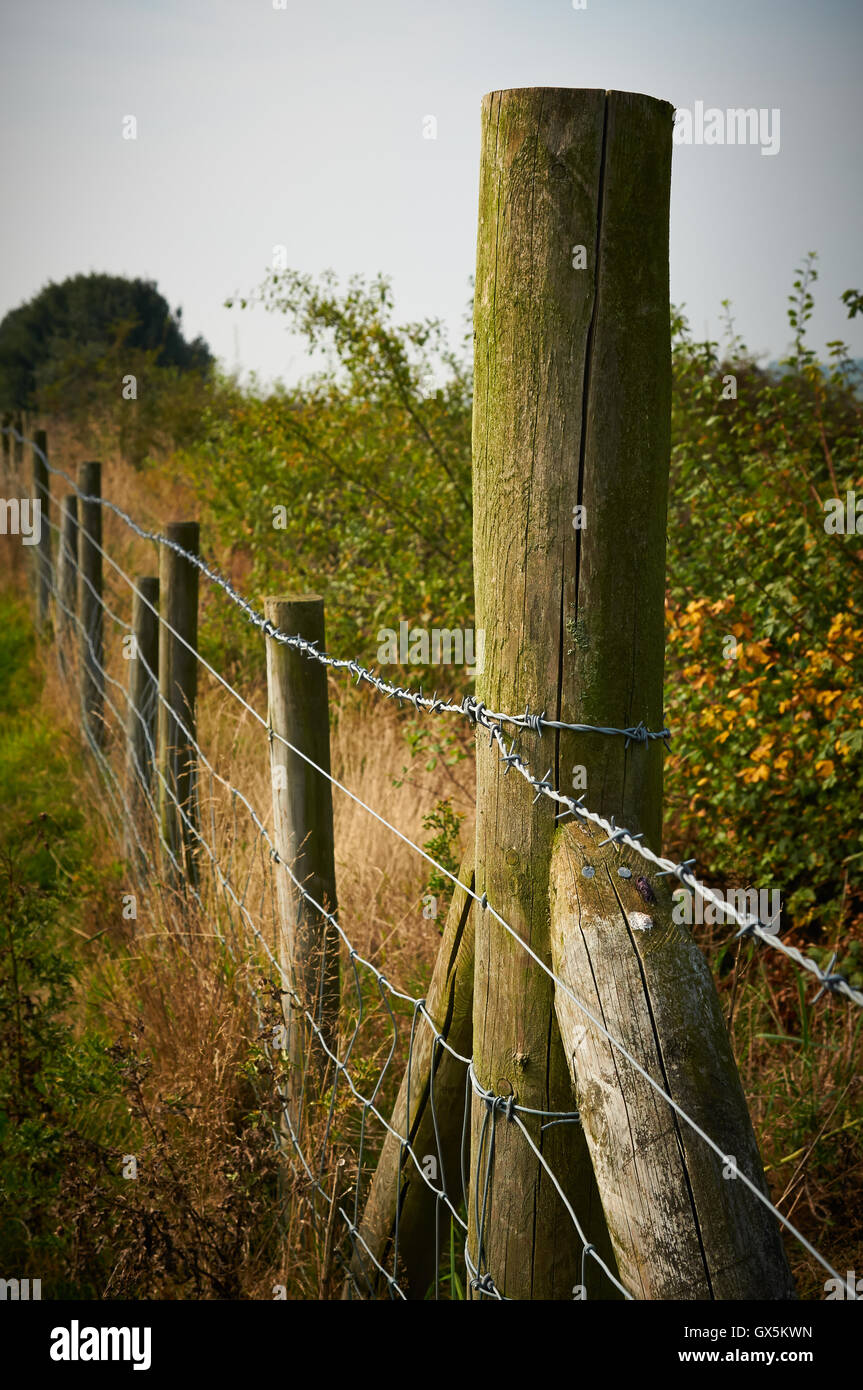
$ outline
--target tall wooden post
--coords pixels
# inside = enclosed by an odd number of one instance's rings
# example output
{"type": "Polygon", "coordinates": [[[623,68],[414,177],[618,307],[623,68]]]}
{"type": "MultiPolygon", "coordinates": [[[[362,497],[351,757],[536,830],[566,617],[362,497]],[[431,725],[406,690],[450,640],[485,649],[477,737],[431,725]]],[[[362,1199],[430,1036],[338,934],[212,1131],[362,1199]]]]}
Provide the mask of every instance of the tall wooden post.
{"type": "MultiPolygon", "coordinates": [[[[269,637],[266,644],[270,728],[277,737],[271,738],[271,768],[275,839],[277,854],[317,903],[335,916],[336,909],[332,796],[331,783],[305,759],[309,759],[325,772],[330,772],[329,722],[326,668],[269,637]]],[[[286,995],[285,1010],[290,1064],[289,1105],[295,1125],[300,1123],[303,1097],[314,1098],[332,1071],[326,1054],[301,1011],[300,1004],[313,1016],[330,1051],[335,1051],[338,1029],[339,993],[339,942],[337,932],[301,894],[287,872],[281,867],[277,878],[282,930],[278,959],[299,1002],[294,1008],[286,995]]],[[[294,595],[265,598],[265,616],[276,628],[324,646],[324,604],[318,595],[294,595]]]]}
{"type": "Polygon", "coordinates": [[[129,696],[127,733],[127,774],[128,800],[132,815],[137,819],[140,811],[153,791],[157,729],[159,653],[159,633],[158,610],[159,594],[159,578],[150,576],[138,578],[133,599],[132,626],[133,649],[130,655],[129,696]]]}
{"type": "MultiPolygon", "coordinates": [[[[658,728],[661,706],[665,496],[670,426],[668,219],[673,107],[650,98],[601,90],[527,89],[493,92],[483,102],[475,314],[474,471],[476,625],[485,631],[485,666],[477,692],[491,709],[546,711],[550,718],[625,727],[641,718],[658,728]],[[598,632],[613,623],[620,660],[613,682],[586,684],[598,632]],[[609,604],[620,564],[627,575],[629,607],[623,615],[609,604]],[[615,508],[629,498],[624,516],[640,511],[641,529],[623,526],[615,508]]],[[[475,1069],[480,1086],[536,1110],[564,1112],[575,1109],[567,1061],[555,1016],[553,983],[489,913],[478,914],[474,1011],[475,1069]]],[[[470,1258],[512,1299],[570,1298],[579,1281],[581,1245],[554,1188],[517,1128],[498,1115],[480,1253],[475,1201],[470,1201],[470,1258]]],[[[497,750],[480,737],[477,752],[477,888],[549,966],[550,869],[556,808],[515,773],[506,777],[497,750]]],[[[535,773],[568,793],[584,783],[576,767],[587,764],[586,796],[591,805],[618,816],[637,813],[638,827],[657,837],[660,823],[661,747],[635,746],[602,735],[562,736],[524,734],[520,749],[535,773]]],[[[607,1236],[582,1129],[573,1123],[542,1129],[540,1116],[523,1121],[573,1202],[590,1243],[605,1254],[607,1236]]],[[[483,1183],[490,1145],[480,1144],[487,1103],[474,1097],[471,1181],[483,1183]]]]}
{"type": "Polygon", "coordinates": [[[33,496],[40,509],[40,522],[39,539],[36,551],[37,569],[36,582],[37,616],[40,630],[44,629],[50,610],[50,600],[53,578],[52,570],[51,517],[51,498],[49,473],[47,465],[47,435],[45,429],[39,429],[35,433],[32,449],[33,496]]]}
{"type": "MultiPolygon", "coordinates": [[[[672,107],[635,94],[543,90],[495,93],[485,103],[476,307],[477,338],[474,431],[477,624],[486,628],[486,667],[480,695],[491,708],[543,710],[564,721],[624,728],[662,728],[665,538],[670,409],[668,234],[672,107]]],[[[687,933],[671,922],[667,887],[636,858],[575,821],[554,830],[554,808],[516,776],[503,783],[497,753],[481,743],[478,752],[477,886],[564,982],[556,989],[487,913],[478,921],[474,1028],[476,1071],[482,1085],[500,1091],[508,1081],[519,1103],[554,1108],[555,1057],[566,1059],[621,1277],[634,1296],[651,1298],[786,1297],[791,1286],[776,1226],[754,1196],[659,1097],[577,1006],[581,1001],[763,1191],[760,1163],[709,971],[687,933]],[[537,1060],[548,1075],[532,1080],[537,1060]]],[[[662,812],[662,744],[587,732],[521,740],[529,764],[558,787],[660,848],[662,812]]],[[[561,1279],[539,1281],[556,1251],[536,1164],[499,1121],[481,1266],[509,1297],[561,1296],[561,1279]],[[537,1223],[534,1247],[519,1239],[533,1214],[537,1223]]],[[[474,1160],[482,1103],[475,1105],[474,1160]]]]}
{"type": "MultiPolygon", "coordinates": [[[[178,864],[182,866],[187,884],[197,884],[197,788],[195,751],[196,727],[198,600],[198,568],[168,546],[161,546],[159,579],[160,611],[158,661],[160,698],[158,712],[159,806],[162,836],[178,864]]],[[[166,537],[193,555],[199,552],[199,526],[197,522],[170,523],[166,537]]],[[[177,883],[176,869],[169,860],[166,876],[177,883]]]]}
{"type": "MultiPolygon", "coordinates": [[[[622,1281],[637,1299],[790,1298],[793,1288],[776,1221],[734,1172],[735,1166],[766,1193],[758,1150],[709,967],[684,926],[672,921],[669,880],[657,876],[633,850],[622,851],[601,831],[569,822],[556,832],[551,871],[552,966],[566,987],[555,990],[556,1012],[622,1281]],[[576,998],[733,1161],[730,1166],[718,1157],[587,1017],[576,998]]],[[[668,233],[671,112],[665,104],[626,94],[607,94],[594,300],[587,358],[577,501],[584,509],[563,594],[570,719],[620,728],[663,725],[665,550],[670,403],[668,233]]],[[[583,767],[585,802],[661,850],[662,746],[587,733],[560,740],[561,786],[572,768],[583,767]]]]}
{"type": "Polygon", "coordinates": [[[79,612],[81,624],[81,677],[82,703],[85,727],[89,739],[98,745],[104,741],[104,665],[102,593],[103,589],[102,555],[101,463],[91,461],[81,465],[78,470],[79,514],[79,612]]]}
{"type": "Polygon", "coordinates": [[[76,494],[70,493],[64,497],[62,507],[61,531],[59,544],[56,619],[60,657],[64,670],[68,665],[68,654],[67,647],[77,613],[78,563],[78,499],[76,494]]]}

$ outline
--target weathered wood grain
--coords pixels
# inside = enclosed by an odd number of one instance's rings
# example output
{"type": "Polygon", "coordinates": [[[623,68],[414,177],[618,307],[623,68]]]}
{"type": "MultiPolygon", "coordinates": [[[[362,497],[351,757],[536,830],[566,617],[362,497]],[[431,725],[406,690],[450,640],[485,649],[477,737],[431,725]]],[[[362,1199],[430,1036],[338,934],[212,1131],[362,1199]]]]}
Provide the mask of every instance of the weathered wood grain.
{"type": "MultiPolygon", "coordinates": [[[[552,862],[552,956],[555,973],[585,1007],[762,1192],[767,1193],[759,1153],[709,967],[684,925],[673,922],[669,879],[658,879],[632,850],[597,847],[602,835],[592,828],[568,825],[557,830],[552,862]]],[[[794,1295],[777,1223],[768,1210],[602,1033],[564,990],[556,989],[555,1006],[622,1281],[640,1299],[784,1299],[794,1295]]]]}
{"type": "MultiPolygon", "coordinates": [[[[569,722],[656,723],[661,711],[665,495],[668,458],[670,385],[668,229],[672,107],[649,98],[601,91],[530,89],[491,93],[483,103],[475,325],[474,465],[476,625],[485,631],[485,668],[477,691],[491,708],[544,710],[569,722]],[[585,528],[573,527],[576,506],[587,507],[585,528]]],[[[474,1033],[479,1083],[537,1109],[566,1111],[573,1101],[548,978],[487,913],[477,923],[474,1033]]],[[[482,1264],[505,1294],[517,1298],[570,1297],[579,1277],[580,1243],[553,1188],[515,1127],[498,1124],[482,1264]]],[[[504,781],[497,752],[478,740],[477,886],[542,958],[550,962],[548,881],[555,812],[514,774],[504,781]]],[[[634,819],[657,840],[661,813],[661,751],[601,737],[523,738],[527,758],[539,776],[550,766],[555,785],[571,791],[574,764],[585,765],[590,805],[634,819]]],[[[603,1252],[603,1222],[582,1133],[571,1124],[541,1131],[537,1120],[532,1133],[575,1204],[591,1242],[603,1252]]],[[[473,1109],[473,1162],[478,1158],[483,1103],[473,1109]]],[[[470,1249],[477,1251],[473,1212],[470,1249]]]]}
{"type": "MultiPolygon", "coordinates": [[[[322,908],[335,916],[337,908],[331,783],[311,763],[330,773],[330,738],[326,668],[269,637],[266,642],[269,721],[275,734],[270,747],[275,846],[283,862],[290,866],[297,880],[322,908]]],[[[276,872],[281,929],[275,952],[302,1006],[314,1017],[327,1049],[336,1052],[340,1000],[338,932],[301,892],[283,867],[276,872]]],[[[300,1125],[302,1101],[319,1095],[332,1068],[324,1047],[300,1010],[286,1001],[285,1015],[288,1031],[289,1103],[296,1126],[300,1125]]],[[[265,599],[265,616],[277,629],[301,636],[325,649],[324,603],[320,595],[280,595],[265,599]]]]}
{"type": "Polygon", "coordinates": [[[41,522],[39,540],[36,550],[36,568],[37,617],[39,629],[44,630],[49,617],[53,576],[50,479],[47,464],[47,435],[45,429],[39,429],[35,431],[32,453],[33,497],[41,503],[41,522]]]}
{"type": "Polygon", "coordinates": [[[76,493],[70,493],[63,499],[58,561],[58,600],[55,621],[60,659],[63,671],[68,671],[70,664],[68,646],[75,629],[74,618],[77,614],[78,597],[77,593],[78,577],[78,499],[76,493]]]}

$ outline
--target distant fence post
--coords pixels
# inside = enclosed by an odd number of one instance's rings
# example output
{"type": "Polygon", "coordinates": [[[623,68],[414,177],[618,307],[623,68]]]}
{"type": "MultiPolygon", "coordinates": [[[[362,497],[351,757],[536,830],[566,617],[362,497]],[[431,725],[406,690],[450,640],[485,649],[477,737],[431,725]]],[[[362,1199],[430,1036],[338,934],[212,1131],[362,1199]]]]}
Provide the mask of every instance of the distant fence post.
{"type": "MultiPolygon", "coordinates": [[[[181,867],[187,883],[193,887],[198,883],[196,830],[198,825],[196,759],[197,640],[199,571],[196,566],[165,544],[160,549],[159,593],[160,611],[158,660],[160,700],[158,710],[159,809],[162,837],[173,856],[167,867],[168,878],[180,887],[177,865],[181,867]]],[[[195,556],[199,550],[199,526],[197,522],[171,523],[166,530],[167,539],[195,556]]]]}
{"type": "Polygon", "coordinates": [[[80,497],[78,550],[79,554],[79,600],[78,609],[81,625],[81,687],[85,729],[89,739],[100,747],[104,740],[104,663],[102,594],[103,590],[102,551],[101,463],[90,461],[79,466],[77,484],[80,497]]]}
{"type": "Polygon", "coordinates": [[[49,472],[47,465],[47,435],[45,429],[39,429],[35,433],[32,449],[33,490],[34,503],[38,502],[40,507],[39,538],[36,550],[37,573],[36,578],[38,627],[43,630],[49,617],[52,586],[51,498],[49,472]]]}
{"type": "Polygon", "coordinates": [[[64,670],[68,665],[68,654],[67,647],[77,614],[78,558],[78,499],[75,493],[65,495],[62,503],[61,526],[58,559],[57,605],[56,614],[58,649],[64,670]]]}
{"type": "MultiPolygon", "coordinates": [[[[320,906],[336,915],[332,790],[330,782],[305,759],[330,773],[330,745],[326,667],[269,637],[266,642],[269,719],[272,734],[270,751],[275,839],[277,855],[320,906]]],[[[313,1099],[333,1070],[322,1045],[303,1016],[300,1004],[313,1016],[328,1049],[336,1051],[339,1004],[339,940],[337,932],[302,895],[285,869],[279,866],[277,880],[282,932],[277,957],[299,1002],[295,1006],[287,997],[284,1006],[290,1064],[289,1107],[294,1125],[300,1124],[303,1096],[313,1099]]],[[[324,647],[324,603],[318,595],[292,595],[265,598],[265,616],[276,628],[324,647]]]]}
{"type": "Polygon", "coordinates": [[[3,480],[2,484],[4,491],[11,491],[12,474],[11,463],[11,437],[8,431],[12,425],[11,413],[5,412],[2,417],[2,437],[2,474],[3,480]]]}
{"type": "MultiPolygon", "coordinates": [[[[158,619],[159,577],[138,577],[133,597],[132,626],[133,649],[130,658],[128,723],[127,728],[127,797],[133,818],[137,823],[141,807],[153,793],[157,732],[159,653],[159,624],[158,619]]],[[[137,853],[137,845],[132,837],[129,844],[130,853],[137,853]]]]}

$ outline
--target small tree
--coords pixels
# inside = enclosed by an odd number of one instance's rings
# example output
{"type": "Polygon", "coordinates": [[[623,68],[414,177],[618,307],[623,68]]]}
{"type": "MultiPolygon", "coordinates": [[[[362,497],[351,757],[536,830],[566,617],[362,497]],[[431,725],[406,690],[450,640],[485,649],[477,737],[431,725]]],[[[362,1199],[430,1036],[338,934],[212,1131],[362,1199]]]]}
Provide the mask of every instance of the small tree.
{"type": "Polygon", "coordinates": [[[37,405],[41,388],[64,374],[64,364],[72,357],[98,357],[115,347],[119,339],[129,351],[152,354],[157,365],[206,374],[214,359],[201,336],[189,343],[182,333],[180,308],[172,311],[153,281],[94,273],[70,277],[59,284],[51,282],[29,301],[8,313],[0,324],[0,408],[6,410],[29,409],[37,405]]]}

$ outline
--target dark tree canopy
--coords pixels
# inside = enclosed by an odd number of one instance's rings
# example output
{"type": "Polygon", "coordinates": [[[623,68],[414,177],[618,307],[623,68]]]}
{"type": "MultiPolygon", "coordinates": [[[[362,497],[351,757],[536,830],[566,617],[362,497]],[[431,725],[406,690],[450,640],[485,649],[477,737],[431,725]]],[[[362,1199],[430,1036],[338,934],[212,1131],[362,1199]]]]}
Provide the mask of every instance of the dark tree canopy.
{"type": "Polygon", "coordinates": [[[188,343],[181,330],[181,309],[173,312],[154,282],[98,273],[73,276],[58,284],[51,282],[26,303],[9,312],[0,324],[0,406],[5,410],[35,406],[41,381],[51,377],[53,369],[68,356],[86,351],[96,355],[119,345],[153,354],[156,365],[205,373],[214,359],[202,337],[188,343]]]}

